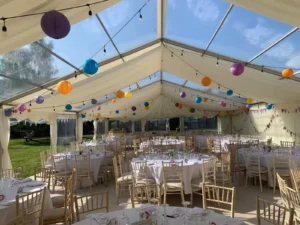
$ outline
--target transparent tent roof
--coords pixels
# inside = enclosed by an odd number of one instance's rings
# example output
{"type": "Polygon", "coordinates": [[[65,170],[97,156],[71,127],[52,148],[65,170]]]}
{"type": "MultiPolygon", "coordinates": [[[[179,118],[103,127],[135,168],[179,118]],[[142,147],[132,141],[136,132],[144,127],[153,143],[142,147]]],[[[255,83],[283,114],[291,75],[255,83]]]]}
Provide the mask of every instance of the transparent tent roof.
{"type": "MultiPolygon", "coordinates": [[[[248,62],[280,72],[285,67],[293,68],[296,73],[300,70],[300,31],[291,32],[295,27],[237,6],[232,7],[229,3],[219,0],[168,0],[165,12],[165,21],[158,21],[161,13],[156,0],[143,1],[129,0],[124,0],[91,17],[73,25],[69,34],[66,38],[57,40],[46,37],[36,43],[32,43],[10,52],[4,53],[0,56],[0,102],[37,87],[50,91],[43,84],[63,77],[80,69],[85,59],[92,58],[99,63],[116,56],[122,58],[124,53],[157,39],[168,39],[194,47],[212,52],[225,57],[231,57],[244,62],[248,62]],[[158,36],[161,24],[164,28],[164,33],[158,36]]],[[[133,91],[158,81],[162,80],[210,94],[222,97],[226,97],[224,90],[210,89],[199,84],[163,71],[162,78],[159,71],[123,89],[133,91]]],[[[107,101],[106,95],[97,99],[99,103],[107,101]]],[[[238,101],[245,102],[245,99],[238,96],[232,96],[238,101]]],[[[76,108],[80,110],[90,106],[87,104],[76,108]]],[[[108,99],[114,98],[113,94],[109,94],[108,99]]]]}

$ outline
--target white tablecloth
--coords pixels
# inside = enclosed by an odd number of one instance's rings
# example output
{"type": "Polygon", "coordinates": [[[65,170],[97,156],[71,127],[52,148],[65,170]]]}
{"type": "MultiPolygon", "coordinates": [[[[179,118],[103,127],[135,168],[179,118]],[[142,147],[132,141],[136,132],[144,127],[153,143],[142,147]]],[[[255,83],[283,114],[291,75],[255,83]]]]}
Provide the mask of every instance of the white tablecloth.
{"type": "MultiPolygon", "coordinates": [[[[200,176],[202,169],[202,159],[198,160],[199,159],[189,159],[186,163],[185,160],[175,160],[176,162],[183,161],[183,180],[184,190],[185,194],[190,194],[192,193],[191,180],[200,176]]],[[[162,184],[163,180],[162,167],[162,161],[163,161],[167,162],[171,160],[148,160],[147,163],[148,174],[149,178],[154,178],[157,184],[162,184]]],[[[211,158],[208,156],[201,156],[204,158],[211,158]]],[[[133,162],[137,160],[139,159],[133,159],[133,162]]]]}
{"type": "MultiPolygon", "coordinates": [[[[0,182],[0,193],[5,195],[5,196],[4,200],[0,201],[0,225],[4,225],[5,224],[10,220],[16,217],[16,207],[15,200],[18,190],[20,187],[24,187],[22,193],[28,193],[39,190],[47,185],[44,184],[40,186],[32,187],[27,187],[25,186],[35,185],[37,181],[32,181],[24,183],[12,185],[13,186],[9,186],[13,180],[9,179],[9,180],[0,182]]],[[[48,210],[53,208],[52,202],[50,196],[49,190],[47,188],[45,194],[44,210],[48,210]]]]}
{"type": "MultiPolygon", "coordinates": [[[[243,222],[215,212],[211,210],[205,210],[206,214],[204,217],[203,215],[204,221],[199,221],[199,216],[205,211],[200,208],[187,208],[188,215],[194,215],[191,220],[187,220],[187,224],[192,225],[209,225],[213,222],[218,225],[241,225],[245,224],[243,222]]],[[[153,212],[153,210],[157,209],[157,217],[152,219],[157,221],[158,225],[162,224],[164,211],[164,207],[156,207],[144,205],[139,208],[131,209],[125,209],[125,214],[129,219],[130,224],[136,223],[143,220],[140,217],[140,212],[148,211],[153,212]]],[[[80,221],[73,225],[97,225],[101,224],[94,219],[100,220],[101,218],[105,219],[109,220],[114,218],[119,221],[119,225],[125,225],[127,219],[121,219],[123,215],[123,210],[111,212],[104,214],[92,214],[88,216],[91,218],[80,221]]],[[[167,218],[168,224],[173,225],[180,225],[184,224],[184,217],[185,209],[181,207],[166,207],[166,215],[171,215],[179,213],[181,215],[176,218],[167,218]]],[[[115,224],[111,222],[110,224],[115,224]]]]}
{"type": "Polygon", "coordinates": [[[155,148],[156,146],[156,148],[161,146],[166,147],[170,146],[170,149],[179,150],[183,150],[185,142],[182,140],[172,139],[168,139],[170,140],[154,140],[142,142],[140,145],[140,149],[142,150],[151,146],[151,145],[155,148]],[[177,149],[174,149],[175,148],[177,149]]]}

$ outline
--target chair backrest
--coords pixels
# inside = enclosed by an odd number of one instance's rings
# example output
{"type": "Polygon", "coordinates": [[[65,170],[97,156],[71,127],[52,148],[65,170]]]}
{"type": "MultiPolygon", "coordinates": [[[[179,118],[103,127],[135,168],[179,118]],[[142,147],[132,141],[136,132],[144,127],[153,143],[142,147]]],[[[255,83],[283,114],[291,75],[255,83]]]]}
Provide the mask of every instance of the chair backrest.
{"type": "Polygon", "coordinates": [[[290,208],[290,206],[288,198],[287,187],[288,187],[286,183],[281,177],[278,173],[276,174],[279,187],[281,197],[284,203],[285,207],[290,208]]]}
{"type": "Polygon", "coordinates": [[[251,174],[252,169],[254,169],[255,173],[260,173],[260,168],[261,170],[260,163],[261,165],[260,156],[260,151],[258,150],[250,151],[252,150],[246,150],[245,153],[245,159],[246,167],[248,171],[249,174],[251,174]],[[258,167],[258,170],[253,168],[257,167],[258,167]]]}
{"type": "Polygon", "coordinates": [[[300,190],[300,168],[295,168],[297,169],[290,169],[290,172],[292,184],[293,189],[297,191],[298,193],[300,190]]]}
{"type": "Polygon", "coordinates": [[[124,158],[122,154],[119,154],[118,156],[118,160],[120,168],[120,171],[121,177],[125,171],[125,167],[124,158]]]}
{"type": "Polygon", "coordinates": [[[135,208],[135,202],[141,202],[148,201],[148,197],[146,185],[140,185],[136,186],[130,185],[129,189],[130,193],[131,202],[132,206],[132,208],[135,208]]]}
{"type": "Polygon", "coordinates": [[[5,225],[24,225],[23,216],[21,215],[19,216],[18,216],[6,223],[5,225]]]}
{"type": "Polygon", "coordinates": [[[232,188],[213,185],[208,185],[204,183],[202,183],[203,201],[203,208],[207,208],[223,212],[228,212],[230,213],[232,218],[234,217],[235,203],[235,189],[233,186],[232,188]],[[230,209],[227,208],[229,207],[230,209]]]}
{"type": "Polygon", "coordinates": [[[80,214],[82,214],[94,211],[103,210],[106,212],[110,211],[109,210],[109,194],[106,190],[106,192],[96,193],[89,194],[81,196],[75,196],[75,205],[76,211],[77,221],[80,221],[80,214]]]}
{"type": "Polygon", "coordinates": [[[290,167],[291,157],[291,153],[290,151],[288,152],[284,152],[287,154],[278,154],[274,153],[272,157],[273,169],[275,172],[277,168],[285,168],[290,169],[291,165],[290,167]]]}
{"type": "Polygon", "coordinates": [[[2,168],[1,172],[0,177],[7,178],[23,178],[23,167],[18,167],[20,168],[10,169],[4,169],[2,168]]]}
{"type": "Polygon", "coordinates": [[[283,225],[287,224],[292,225],[293,223],[294,211],[291,207],[290,211],[288,208],[282,206],[275,203],[271,203],[258,197],[257,198],[257,219],[258,225],[262,225],[261,220],[263,220],[275,225],[283,225]]]}
{"type": "Polygon", "coordinates": [[[300,205],[295,203],[292,203],[292,206],[294,210],[294,217],[295,225],[300,225],[300,205]]]}
{"type": "Polygon", "coordinates": [[[17,216],[22,216],[23,218],[23,223],[27,225],[36,223],[41,224],[43,224],[43,219],[42,214],[45,196],[45,193],[46,187],[42,189],[37,191],[25,194],[20,195],[16,195],[16,212],[17,216]]]}
{"type": "Polygon", "coordinates": [[[147,162],[145,161],[134,161],[131,163],[132,169],[133,184],[135,184],[139,182],[140,181],[145,181],[146,185],[147,183],[148,174],[147,171],[147,162]]]}
{"type": "Polygon", "coordinates": [[[67,172],[67,156],[53,156],[51,157],[53,166],[54,167],[54,171],[62,171],[67,172]]]}
{"type": "Polygon", "coordinates": [[[177,162],[164,162],[163,160],[162,164],[163,176],[163,180],[164,184],[165,184],[169,182],[182,183],[183,167],[183,161],[177,162]]]}
{"type": "Polygon", "coordinates": [[[211,158],[209,159],[203,159],[202,162],[202,172],[201,170],[202,176],[202,183],[210,181],[211,182],[214,184],[216,184],[216,160],[215,158],[211,158]]]}
{"type": "Polygon", "coordinates": [[[296,205],[300,205],[300,193],[289,187],[286,187],[288,201],[289,203],[289,207],[292,207],[293,203],[298,204],[296,205]]]}
{"type": "Polygon", "coordinates": [[[117,184],[117,180],[120,176],[118,164],[116,155],[115,157],[114,155],[113,160],[113,166],[114,168],[115,180],[117,184]]]}
{"type": "Polygon", "coordinates": [[[222,153],[222,149],[221,142],[219,139],[217,139],[213,141],[213,148],[212,148],[215,153],[222,153]]]}
{"type": "Polygon", "coordinates": [[[48,188],[50,191],[50,187],[52,172],[52,168],[35,167],[35,171],[34,178],[35,180],[39,180],[43,182],[47,183],[48,188]]]}
{"type": "Polygon", "coordinates": [[[79,174],[83,173],[87,173],[89,176],[92,172],[91,165],[90,154],[86,154],[88,155],[75,155],[76,169],[78,173],[79,174]]]}
{"type": "Polygon", "coordinates": [[[148,198],[149,203],[153,204],[157,204],[160,205],[161,199],[160,185],[158,184],[147,184],[146,186],[147,190],[148,198]]]}
{"type": "Polygon", "coordinates": [[[295,147],[295,142],[285,141],[280,141],[282,147],[295,147]]]}

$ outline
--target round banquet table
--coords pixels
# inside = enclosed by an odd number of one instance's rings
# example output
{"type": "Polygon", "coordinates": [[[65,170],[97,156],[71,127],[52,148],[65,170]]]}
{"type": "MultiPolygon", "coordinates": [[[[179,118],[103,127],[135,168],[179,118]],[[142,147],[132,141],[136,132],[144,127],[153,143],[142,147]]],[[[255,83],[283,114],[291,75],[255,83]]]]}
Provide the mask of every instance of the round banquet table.
{"type": "MultiPolygon", "coordinates": [[[[186,212],[187,214],[187,219],[186,221],[187,225],[210,224],[213,222],[217,225],[244,225],[245,223],[239,220],[235,219],[229,217],[215,212],[211,210],[205,210],[201,208],[187,208],[187,211],[182,207],[166,207],[166,215],[176,215],[176,218],[167,218],[169,224],[176,225],[180,225],[184,224],[184,216],[186,212]]],[[[157,221],[156,225],[157,224],[163,224],[163,220],[164,208],[150,205],[146,204],[148,205],[143,205],[139,208],[128,209],[124,210],[125,216],[129,218],[129,224],[141,225],[144,224],[151,224],[151,221],[157,221]],[[148,212],[151,216],[155,212],[156,216],[152,216],[148,219],[144,219],[140,216],[144,212],[148,212]]],[[[98,224],[125,225],[126,223],[126,219],[122,218],[123,214],[123,210],[106,213],[96,213],[87,215],[87,219],[74,223],[74,225],[100,225],[98,224]]]]}
{"type": "MultiPolygon", "coordinates": [[[[207,159],[211,157],[209,156],[204,155],[200,157],[202,158],[197,159],[179,160],[174,160],[175,162],[179,162],[183,161],[183,179],[184,193],[187,194],[191,194],[192,192],[191,182],[193,178],[197,178],[201,175],[202,171],[202,164],[203,160],[201,160],[206,158],[207,159]]],[[[163,160],[157,159],[159,160],[148,160],[147,162],[147,166],[148,174],[149,178],[154,178],[157,184],[161,184],[163,181],[162,166],[162,162],[170,162],[170,160],[163,160]]],[[[132,160],[132,164],[133,163],[142,159],[135,158],[133,159],[132,160]]]]}
{"type": "Polygon", "coordinates": [[[155,147],[159,147],[162,146],[167,147],[169,146],[171,150],[173,148],[175,150],[174,148],[176,148],[176,150],[183,150],[184,148],[185,142],[183,140],[171,139],[165,139],[163,140],[155,140],[145,141],[140,144],[140,150],[142,150],[151,146],[155,147]]]}
{"type": "MultiPolygon", "coordinates": [[[[5,224],[10,220],[16,217],[16,206],[15,202],[17,193],[19,188],[22,188],[22,192],[18,193],[20,195],[33,192],[42,189],[47,186],[46,184],[40,181],[35,181],[30,179],[30,178],[26,178],[17,182],[20,182],[18,183],[12,184],[13,180],[9,179],[5,181],[0,181],[0,194],[4,194],[5,198],[1,201],[0,202],[0,225],[4,225],[5,224]]],[[[50,190],[46,189],[45,194],[44,209],[47,210],[52,209],[53,207],[49,191],[50,190]]]]}

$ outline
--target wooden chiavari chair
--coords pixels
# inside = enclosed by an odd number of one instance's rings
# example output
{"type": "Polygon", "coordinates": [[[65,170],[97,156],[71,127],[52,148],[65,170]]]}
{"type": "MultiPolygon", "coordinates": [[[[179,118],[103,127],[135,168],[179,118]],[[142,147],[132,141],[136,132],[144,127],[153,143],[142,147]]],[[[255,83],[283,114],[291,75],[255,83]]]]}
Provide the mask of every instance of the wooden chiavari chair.
{"type": "Polygon", "coordinates": [[[246,171],[246,165],[241,163],[240,161],[240,157],[238,149],[242,148],[241,147],[241,141],[230,141],[229,148],[231,156],[231,172],[232,178],[235,178],[236,176],[238,184],[240,185],[240,173],[245,173],[246,171]]]}
{"type": "Polygon", "coordinates": [[[233,186],[232,188],[219,186],[211,185],[209,185],[204,183],[202,184],[203,196],[203,208],[206,209],[211,209],[223,212],[228,212],[232,218],[234,218],[235,204],[235,189],[233,186]],[[230,206],[230,210],[226,209],[230,206]]]}
{"type": "Polygon", "coordinates": [[[287,208],[279,205],[275,203],[271,203],[258,197],[257,198],[257,219],[258,225],[259,225],[263,224],[261,222],[262,220],[266,221],[270,224],[279,225],[286,225],[284,224],[293,225],[294,209],[291,208],[290,210],[287,208]]]}
{"type": "Polygon", "coordinates": [[[136,186],[130,185],[129,187],[131,203],[132,204],[132,208],[135,208],[135,202],[141,203],[146,202],[148,202],[148,198],[147,189],[146,185],[140,185],[136,186]]]}
{"type": "Polygon", "coordinates": [[[297,191],[298,193],[300,190],[300,168],[295,168],[297,169],[290,169],[290,173],[292,184],[293,189],[297,191]]]}
{"type": "Polygon", "coordinates": [[[220,165],[221,166],[217,167],[216,179],[216,183],[217,185],[226,186],[228,185],[230,187],[232,186],[231,181],[232,181],[231,174],[231,156],[230,151],[229,153],[225,153],[221,154],[220,165]]]}
{"type": "Polygon", "coordinates": [[[296,205],[300,205],[300,193],[295,191],[295,190],[289,187],[286,187],[287,195],[288,202],[289,204],[289,208],[293,207],[293,203],[298,204],[296,205]]]}
{"type": "Polygon", "coordinates": [[[100,166],[98,175],[98,179],[102,179],[104,181],[105,185],[106,186],[107,186],[108,180],[111,179],[113,171],[112,160],[113,156],[111,152],[105,151],[104,154],[104,161],[103,159],[104,164],[100,166]]]}
{"type": "Polygon", "coordinates": [[[1,177],[6,178],[23,178],[23,171],[24,173],[23,167],[18,167],[20,168],[10,169],[4,169],[2,168],[1,172],[0,176],[1,174],[1,177]]]}
{"type": "Polygon", "coordinates": [[[72,171],[69,171],[67,165],[67,156],[52,156],[52,162],[54,171],[52,179],[53,191],[54,193],[55,189],[55,186],[57,186],[59,182],[62,186],[63,186],[69,177],[72,173],[72,171]]]}
{"type": "Polygon", "coordinates": [[[24,225],[31,225],[37,223],[40,225],[43,225],[43,208],[45,196],[45,193],[46,187],[42,189],[34,192],[33,192],[16,196],[16,212],[17,216],[22,216],[23,222],[24,225]]]}
{"type": "Polygon", "coordinates": [[[277,175],[278,186],[279,184],[280,195],[284,203],[285,207],[290,208],[290,204],[288,199],[288,195],[287,188],[288,187],[285,181],[281,178],[279,174],[275,174],[277,175]]]}
{"type": "Polygon", "coordinates": [[[52,174],[52,168],[35,167],[34,180],[39,180],[45,183],[47,183],[48,190],[50,190],[50,186],[52,174]]]}
{"type": "Polygon", "coordinates": [[[80,215],[92,212],[100,212],[98,211],[105,212],[109,212],[109,194],[107,190],[106,192],[96,193],[89,194],[81,196],[75,196],[75,200],[74,198],[75,204],[77,221],[80,221],[80,215]]]}
{"type": "Polygon", "coordinates": [[[281,147],[295,147],[295,142],[285,141],[280,141],[281,147]]]}
{"type": "Polygon", "coordinates": [[[180,162],[162,162],[163,179],[163,183],[164,199],[164,204],[166,204],[167,194],[180,194],[182,202],[184,202],[183,183],[183,178],[182,180],[183,172],[183,163],[182,161],[180,162]]]}
{"type": "Polygon", "coordinates": [[[286,179],[290,179],[290,171],[291,153],[290,151],[288,156],[285,154],[278,154],[274,153],[272,157],[272,162],[273,166],[272,170],[273,174],[273,192],[275,193],[277,181],[277,177],[276,175],[277,173],[286,180],[286,179]]]}
{"type": "Polygon", "coordinates": [[[15,218],[6,223],[5,225],[25,225],[24,222],[23,216],[21,215],[19,216],[18,216],[15,218]]]}
{"type": "Polygon", "coordinates": [[[94,174],[92,170],[91,165],[90,155],[89,154],[87,155],[75,155],[76,168],[77,172],[77,182],[79,182],[81,187],[81,185],[80,181],[84,179],[88,179],[90,189],[92,189],[92,184],[93,186],[95,182],[94,178],[94,174]]]}
{"type": "Polygon", "coordinates": [[[213,141],[213,145],[212,150],[215,154],[222,154],[222,150],[221,141],[217,139],[213,141]]]}
{"type": "Polygon", "coordinates": [[[294,210],[294,219],[295,225],[300,225],[300,205],[296,203],[293,203],[292,206],[294,210]]]}
{"type": "Polygon", "coordinates": [[[148,177],[147,162],[145,161],[135,161],[131,163],[132,168],[132,172],[133,184],[134,186],[143,185],[154,184],[156,180],[149,178],[148,177]]]}

